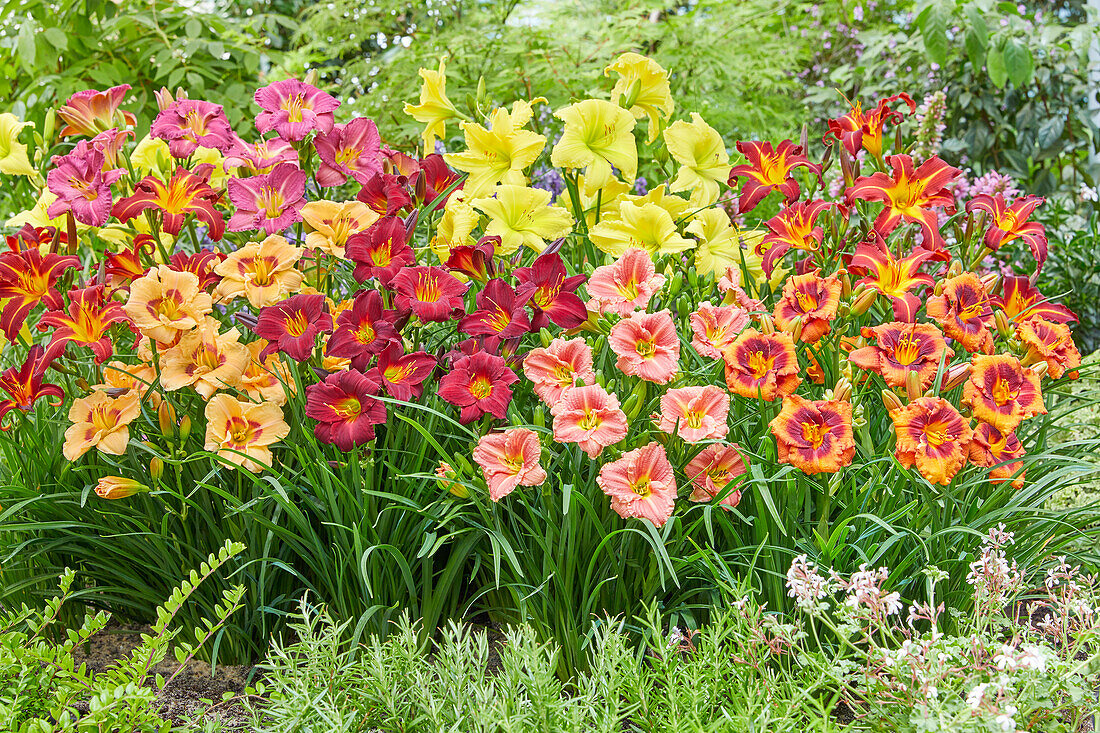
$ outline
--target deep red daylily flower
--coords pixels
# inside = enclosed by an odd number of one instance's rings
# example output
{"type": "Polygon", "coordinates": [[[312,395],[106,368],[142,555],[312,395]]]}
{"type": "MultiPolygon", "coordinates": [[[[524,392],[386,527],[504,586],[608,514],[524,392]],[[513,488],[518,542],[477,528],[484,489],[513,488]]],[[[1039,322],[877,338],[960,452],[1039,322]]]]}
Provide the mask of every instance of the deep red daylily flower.
{"type": "Polygon", "coordinates": [[[1063,305],[1052,302],[1045,298],[1026,276],[1011,275],[1003,279],[1003,294],[998,303],[1010,320],[1019,323],[1036,318],[1041,318],[1051,322],[1066,323],[1078,320],[1077,316],[1063,305]]]}
{"type": "Polygon", "coordinates": [[[147,176],[135,186],[135,193],[114,203],[111,213],[122,222],[129,221],[147,209],[153,208],[163,212],[162,228],[167,234],[178,235],[189,214],[205,224],[210,238],[217,242],[224,235],[225,223],[221,213],[214,207],[221,195],[207,184],[214,167],[209,164],[203,164],[195,167],[194,172],[179,166],[166,184],[154,176],[147,176]]]}
{"type": "Polygon", "coordinates": [[[21,367],[12,367],[0,374],[0,389],[10,397],[0,402],[0,430],[8,430],[3,425],[3,417],[13,409],[19,409],[25,412],[31,410],[35,402],[42,397],[56,397],[57,401],[49,404],[53,407],[61,406],[64,395],[63,389],[57,385],[43,383],[45,372],[54,358],[46,353],[40,345],[30,347],[27,359],[21,367]]]}
{"type": "Polygon", "coordinates": [[[528,267],[515,269],[514,274],[521,287],[534,287],[529,305],[533,306],[535,312],[531,322],[531,330],[540,330],[552,322],[564,329],[576,328],[587,320],[588,312],[582,300],[575,293],[576,289],[587,280],[586,275],[580,274],[568,277],[562,258],[556,253],[542,254],[528,267]]]}
{"type": "Polygon", "coordinates": [[[28,222],[13,235],[6,235],[5,240],[9,249],[16,252],[26,249],[35,249],[52,244],[54,237],[59,236],[59,245],[67,245],[67,235],[65,231],[60,232],[54,227],[35,227],[28,222]]]}
{"type": "Polygon", "coordinates": [[[849,113],[828,123],[829,131],[824,137],[833,136],[840,141],[848,152],[854,157],[862,147],[875,158],[881,158],[883,143],[883,127],[886,122],[896,123],[902,119],[903,113],[899,110],[891,109],[891,105],[899,99],[909,106],[910,114],[916,110],[916,104],[908,94],[901,93],[880,100],[874,109],[865,113],[859,101],[852,105],[849,113]]]}
{"type": "Polygon", "coordinates": [[[91,348],[95,356],[95,362],[100,365],[113,354],[112,340],[108,332],[113,323],[130,321],[120,303],[104,299],[104,285],[96,285],[82,289],[75,289],[69,292],[70,303],[67,310],[56,310],[45,313],[39,321],[38,328],[43,331],[51,327],[55,329],[47,350],[52,354],[60,355],[69,341],[91,348]]]}
{"type": "Polygon", "coordinates": [[[461,319],[459,323],[459,330],[474,336],[496,336],[503,339],[521,335],[531,330],[531,322],[524,307],[533,295],[533,288],[522,286],[518,292],[503,279],[494,278],[476,295],[477,310],[461,319]]]}
{"type": "Polygon", "coordinates": [[[364,445],[375,438],[375,425],[384,424],[387,418],[385,404],[373,397],[379,393],[381,385],[376,377],[352,369],[334,373],[327,376],[324,381],[306,387],[306,416],[318,421],[314,429],[315,436],[323,443],[334,444],[342,451],[349,451],[358,446],[364,445]]]}
{"type": "Polygon", "coordinates": [[[195,275],[199,281],[199,289],[208,290],[214,287],[222,280],[222,276],[215,271],[215,267],[227,258],[225,252],[203,249],[198,252],[191,254],[177,252],[170,257],[168,265],[170,269],[181,272],[189,272],[195,275]]]}
{"type": "Polygon", "coordinates": [[[500,237],[484,237],[475,245],[459,245],[451,248],[445,266],[452,271],[460,272],[468,277],[481,282],[486,282],[488,278],[495,274],[495,267],[492,260],[496,247],[500,242],[500,237]]]}
{"type": "Polygon", "coordinates": [[[412,207],[413,201],[407,188],[408,179],[402,175],[380,173],[375,175],[365,184],[355,198],[360,201],[376,212],[384,216],[393,215],[412,207]]]}
{"type": "Polygon", "coordinates": [[[1040,223],[1027,220],[1032,214],[1046,199],[1036,196],[1028,196],[1017,199],[1009,205],[1001,192],[991,196],[984,194],[977,196],[966,204],[967,212],[981,211],[988,214],[989,219],[984,238],[985,245],[992,251],[996,251],[1006,244],[1016,240],[1021,240],[1027,243],[1036,262],[1036,271],[1041,270],[1047,257],[1048,243],[1044,226],[1040,223]]]}
{"type": "Polygon", "coordinates": [[[791,248],[808,252],[816,252],[822,243],[824,232],[821,226],[816,225],[816,221],[821,212],[835,205],[819,199],[808,202],[797,202],[782,209],[779,213],[764,224],[770,231],[756,244],[756,253],[763,255],[762,266],[766,274],[770,277],[777,261],[791,248]]]}
{"type": "Polygon", "coordinates": [[[351,307],[338,314],[335,330],[328,340],[325,353],[330,356],[351,359],[351,368],[362,371],[366,370],[372,357],[385,349],[387,345],[397,340],[399,336],[394,324],[395,311],[384,311],[381,294],[374,290],[365,290],[357,295],[351,307]]]}
{"type": "Polygon", "coordinates": [[[935,282],[931,275],[920,271],[920,266],[927,262],[943,262],[950,258],[949,252],[943,249],[933,250],[920,247],[901,259],[896,258],[880,233],[872,230],[870,239],[859,243],[848,264],[850,271],[865,276],[857,282],[892,298],[897,298],[920,286],[932,287],[935,282]]]}
{"type": "Polygon", "coordinates": [[[885,237],[902,223],[918,223],[923,235],[923,246],[928,249],[944,249],[945,243],[939,231],[938,215],[932,207],[941,206],[950,212],[954,212],[954,198],[947,187],[961,172],[934,155],[916,168],[910,155],[898,154],[887,157],[886,161],[894,171],[892,176],[880,171],[868,176],[860,177],[846,192],[846,202],[850,205],[857,199],[884,203],[884,207],[875,220],[874,228],[885,237]]]}
{"type": "Polygon", "coordinates": [[[506,361],[501,357],[482,351],[469,356],[463,356],[455,361],[451,370],[440,379],[437,395],[460,408],[459,422],[467,424],[487,413],[499,419],[504,417],[512,397],[510,385],[518,380],[518,376],[507,365],[506,361]]]}
{"type": "Polygon", "coordinates": [[[421,321],[444,321],[461,316],[464,312],[463,296],[468,288],[468,284],[463,283],[454,276],[442,268],[434,266],[422,266],[420,267],[406,267],[395,275],[390,284],[396,295],[396,304],[399,310],[411,310],[421,321]]]}
{"type": "Polygon", "coordinates": [[[86,90],[73,94],[63,106],[58,109],[58,116],[67,124],[60,132],[61,137],[80,135],[93,136],[122,124],[133,126],[137,124],[134,113],[118,110],[130,87],[127,83],[104,91],[86,90]]]}
{"type": "Polygon", "coordinates": [[[790,140],[784,140],[775,148],[771,142],[739,141],[736,146],[738,151],[745,155],[749,162],[732,168],[729,175],[729,184],[732,188],[737,177],[747,178],[741,189],[738,207],[740,213],[751,211],[771,190],[779,190],[786,198],[787,202],[793,202],[799,197],[800,187],[790,173],[793,169],[802,165],[820,176],[820,167],[807,159],[801,146],[796,145],[790,140]]]}
{"type": "Polygon", "coordinates": [[[333,332],[333,319],[327,311],[323,293],[295,295],[271,306],[260,309],[257,323],[253,329],[256,334],[269,342],[260,355],[261,360],[274,353],[282,351],[298,362],[310,359],[318,334],[333,332]]]}
{"type": "MultiPolygon", "coordinates": [[[[460,174],[456,172],[446,165],[443,156],[437,153],[432,153],[419,161],[420,171],[420,179],[414,187],[417,192],[423,187],[422,204],[429,204],[435,201],[460,178],[460,174]]],[[[436,204],[435,210],[442,210],[445,206],[450,197],[450,193],[436,204]]],[[[455,190],[461,189],[461,184],[455,190]]]]}
{"type": "Polygon", "coordinates": [[[350,175],[360,184],[366,184],[374,175],[382,172],[381,142],[375,123],[367,118],[357,117],[345,124],[335,124],[330,132],[318,134],[312,141],[322,161],[317,173],[317,180],[320,185],[329,187],[343,184],[350,175]]]}
{"type": "Polygon", "coordinates": [[[431,374],[437,363],[436,358],[422,351],[406,354],[399,341],[393,341],[379,354],[377,371],[386,390],[395,400],[410,401],[420,397],[423,389],[423,383],[431,374]]]}
{"type": "Polygon", "coordinates": [[[41,302],[53,311],[64,306],[63,299],[54,286],[66,269],[79,266],[79,259],[74,256],[63,256],[51,253],[43,255],[38,248],[0,253],[0,298],[8,301],[0,314],[0,325],[9,341],[15,340],[32,308],[41,302]]]}
{"type": "Polygon", "coordinates": [[[407,242],[408,236],[404,222],[400,218],[393,216],[385,216],[377,221],[364,231],[354,233],[348,237],[345,250],[346,257],[356,263],[353,275],[357,281],[362,282],[374,277],[384,286],[388,287],[395,274],[406,266],[415,264],[415,254],[407,242]]]}

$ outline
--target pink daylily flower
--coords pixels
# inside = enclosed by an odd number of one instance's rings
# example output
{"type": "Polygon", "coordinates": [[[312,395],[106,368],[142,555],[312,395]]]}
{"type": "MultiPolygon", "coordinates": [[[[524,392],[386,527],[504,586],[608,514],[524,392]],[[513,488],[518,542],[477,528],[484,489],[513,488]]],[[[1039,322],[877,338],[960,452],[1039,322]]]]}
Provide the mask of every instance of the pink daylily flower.
{"type": "Polygon", "coordinates": [[[524,375],[532,382],[535,393],[548,405],[553,407],[566,391],[577,386],[594,383],[595,377],[591,347],[581,338],[566,339],[556,338],[545,348],[534,348],[525,357],[523,363],[524,375]]]}
{"type": "Polygon", "coordinates": [[[497,502],[520,486],[539,486],[547,480],[547,473],[539,464],[541,450],[537,434],[527,428],[513,428],[500,433],[491,433],[482,437],[473,451],[473,457],[480,467],[489,487],[491,500],[497,502]]]}
{"type": "Polygon", "coordinates": [[[375,123],[367,118],[355,118],[346,124],[334,126],[330,132],[319,134],[312,140],[322,162],[317,171],[317,180],[320,185],[329,187],[343,184],[349,176],[362,185],[382,171],[381,141],[375,123]]]}
{"type": "Polygon", "coordinates": [[[704,386],[693,386],[671,389],[660,398],[661,411],[658,429],[669,434],[675,433],[686,442],[690,443],[725,438],[728,432],[727,420],[730,402],[729,393],[713,384],[704,386]]]}
{"type": "Polygon", "coordinates": [[[561,443],[575,443],[592,458],[597,457],[604,448],[620,441],[627,436],[627,419],[616,396],[597,384],[567,389],[556,404],[552,406],[554,441],[561,443]]]}
{"type": "Polygon", "coordinates": [[[302,220],[300,210],[306,204],[304,195],[307,175],[292,163],[280,163],[273,168],[270,173],[257,175],[244,179],[231,179],[228,183],[228,195],[236,210],[228,222],[229,231],[241,231],[261,228],[270,235],[279,232],[302,220]]]}
{"type": "Polygon", "coordinates": [[[125,172],[120,169],[104,171],[104,155],[87,141],[80,141],[72,153],[64,156],[54,156],[52,160],[53,167],[47,175],[47,186],[58,198],[47,208],[47,214],[51,219],[69,211],[78,222],[93,226],[102,226],[108,221],[113,201],[111,187],[125,172]]]}
{"type": "Polygon", "coordinates": [[[608,342],[618,358],[616,365],[625,374],[660,384],[667,384],[677,372],[680,349],[680,342],[668,308],[654,313],[637,313],[620,321],[612,327],[608,342]]]}
{"type": "Polygon", "coordinates": [[[192,155],[199,147],[227,151],[233,143],[233,132],[221,105],[199,100],[182,98],[173,102],[156,116],[150,130],[150,136],[168,141],[169,153],[176,158],[185,158],[192,155]]]}
{"type": "Polygon", "coordinates": [[[662,445],[654,442],[626,453],[619,460],[603,465],[597,477],[597,484],[611,499],[611,508],[624,519],[634,517],[648,520],[658,527],[663,526],[672,515],[677,493],[677,487],[673,470],[662,445]]]}
{"type": "Polygon", "coordinates": [[[257,90],[254,96],[255,103],[264,110],[256,118],[256,127],[262,134],[273,130],[284,140],[295,142],[304,139],[311,131],[330,132],[334,125],[334,111],[340,106],[340,102],[324,91],[296,79],[275,82],[257,90]]]}
{"type": "Polygon", "coordinates": [[[58,108],[58,115],[67,125],[59,132],[62,137],[77,135],[93,136],[120,125],[137,125],[134,113],[118,110],[131,86],[126,83],[104,91],[86,90],[73,94],[62,107],[58,108]]]}
{"type": "Polygon", "coordinates": [[[666,280],[664,276],[656,273],[652,258],[646,250],[638,248],[628,248],[615,263],[596,268],[586,284],[590,299],[587,307],[602,314],[611,313],[626,317],[639,308],[644,309],[653,295],[662,287],[666,280]]]}
{"type": "Polygon", "coordinates": [[[234,134],[232,143],[225,153],[223,168],[227,173],[237,168],[245,167],[251,174],[269,173],[275,165],[285,162],[298,166],[299,162],[298,153],[290,143],[280,138],[275,138],[249,143],[234,134]]]}

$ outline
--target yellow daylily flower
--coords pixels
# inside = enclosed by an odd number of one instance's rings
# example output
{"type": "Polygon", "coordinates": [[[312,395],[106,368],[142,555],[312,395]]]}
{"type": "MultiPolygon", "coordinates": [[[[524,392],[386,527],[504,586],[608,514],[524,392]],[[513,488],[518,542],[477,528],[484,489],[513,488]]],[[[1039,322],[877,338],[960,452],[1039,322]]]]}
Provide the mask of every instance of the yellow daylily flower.
{"type": "Polygon", "coordinates": [[[652,143],[657,137],[661,130],[662,121],[670,117],[674,109],[674,104],[671,95],[667,71],[651,59],[632,52],[623,54],[605,69],[605,76],[615,72],[620,76],[612,91],[612,103],[626,108],[636,118],[649,117],[649,127],[647,143],[652,143]]]}
{"type": "Polygon", "coordinates": [[[672,192],[691,191],[691,203],[697,207],[713,204],[719,196],[720,184],[726,184],[730,173],[729,156],[720,134],[706,123],[698,113],[691,112],[691,122],[679,121],[672,124],[664,133],[665,144],[670,155],[680,166],[676,179],[671,184],[672,192]]]}
{"type": "Polygon", "coordinates": [[[513,126],[517,129],[524,127],[533,118],[533,106],[538,103],[546,104],[547,100],[543,97],[537,97],[529,101],[517,100],[513,102],[511,114],[510,115],[513,126]]]}
{"type": "Polygon", "coordinates": [[[741,230],[733,226],[727,213],[719,208],[711,208],[699,213],[686,227],[687,232],[696,235],[699,241],[695,254],[695,265],[698,273],[720,275],[730,266],[740,267],[743,258],[751,273],[755,276],[754,270],[758,269],[762,272],[762,257],[753,254],[753,247],[765,236],[766,230],[741,230]]]}
{"type": "Polygon", "coordinates": [[[460,116],[457,110],[446,94],[446,59],[441,57],[438,72],[420,68],[419,73],[423,80],[420,95],[420,102],[417,106],[405,102],[403,111],[426,126],[422,134],[425,154],[433,152],[435,139],[445,138],[446,121],[460,116]]]}
{"type": "MultiPolygon", "coordinates": [[[[613,179],[606,185],[591,194],[586,193],[583,173],[578,178],[578,194],[580,206],[583,211],[586,224],[590,228],[600,221],[619,219],[619,204],[632,189],[632,184],[613,179]],[[597,203],[599,208],[597,217],[597,203]]],[[[573,208],[573,204],[570,196],[564,193],[557,199],[574,218],[578,218],[577,212],[573,208]]]]}
{"type": "Polygon", "coordinates": [[[503,256],[511,255],[523,244],[539,253],[546,247],[546,241],[565,236],[572,228],[573,218],[564,208],[552,205],[550,192],[525,186],[501,185],[495,188],[495,197],[478,198],[471,202],[473,206],[487,215],[490,221],[485,230],[486,236],[500,236],[502,241],[496,253],[503,256]]]}
{"type": "Polygon", "coordinates": [[[520,186],[527,184],[523,171],[535,161],[545,146],[545,137],[534,132],[517,127],[507,110],[498,107],[490,116],[490,130],[473,122],[461,122],[468,150],[458,153],[445,155],[444,159],[451,167],[470,174],[463,186],[470,197],[486,196],[496,184],[501,183],[520,186]]]}
{"type": "Polygon", "coordinates": [[[353,234],[365,230],[380,218],[379,214],[360,201],[356,200],[337,202],[326,200],[316,200],[306,204],[301,210],[303,221],[313,230],[308,233],[304,244],[306,248],[321,250],[335,257],[344,258],[347,239],[353,234]]]}
{"type": "Polygon", "coordinates": [[[12,113],[0,113],[0,173],[11,175],[32,176],[36,172],[27,155],[27,146],[18,141],[18,136],[22,129],[32,124],[28,122],[22,122],[12,113]]]}
{"type": "Polygon", "coordinates": [[[430,243],[430,247],[439,260],[441,264],[447,261],[451,249],[458,246],[476,243],[471,235],[480,223],[481,216],[473,207],[465,190],[459,189],[453,192],[436,227],[436,232],[430,243]]]}
{"type": "MultiPolygon", "coordinates": [[[[27,224],[40,228],[51,226],[64,229],[66,225],[66,218],[64,214],[59,215],[51,219],[48,215],[47,210],[52,203],[56,200],[57,196],[47,189],[43,189],[33,207],[17,214],[7,220],[6,225],[13,227],[21,227],[27,224]]],[[[86,230],[89,226],[76,221],[77,230],[86,230]]]]}
{"type": "Polygon", "coordinates": [[[648,191],[644,196],[626,195],[623,199],[639,205],[647,203],[653,203],[668,211],[673,220],[677,222],[689,214],[692,207],[689,201],[680,196],[669,194],[667,185],[661,184],[648,191]]]}
{"type": "Polygon", "coordinates": [[[599,249],[616,257],[620,256],[629,248],[643,248],[655,256],[685,251],[696,246],[696,241],[680,236],[672,217],[667,210],[654,203],[647,202],[643,203],[625,201],[620,204],[619,219],[599,223],[589,231],[589,237],[599,249]]]}
{"type": "Polygon", "coordinates": [[[637,146],[632,132],[636,121],[627,110],[604,100],[588,99],[558,110],[554,115],[565,123],[561,137],[552,150],[551,161],[555,167],[576,169],[585,168],[585,193],[592,194],[604,187],[613,179],[612,166],[618,168],[624,180],[632,184],[637,175],[637,146]]]}

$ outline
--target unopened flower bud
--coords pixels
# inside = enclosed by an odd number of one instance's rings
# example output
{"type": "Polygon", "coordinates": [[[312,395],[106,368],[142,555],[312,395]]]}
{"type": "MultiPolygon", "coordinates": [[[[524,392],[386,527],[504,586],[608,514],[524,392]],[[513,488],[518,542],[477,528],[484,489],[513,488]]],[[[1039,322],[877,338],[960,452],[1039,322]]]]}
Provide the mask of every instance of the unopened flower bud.
{"type": "Polygon", "coordinates": [[[42,133],[44,140],[52,142],[52,139],[55,131],[56,123],[56,111],[52,108],[47,111],[44,122],[42,133]]]}
{"type": "Polygon", "coordinates": [[[841,401],[849,401],[852,394],[852,384],[849,379],[842,377],[837,383],[833,391],[833,399],[841,401]]]}
{"type": "Polygon", "coordinates": [[[948,271],[948,277],[956,277],[960,275],[963,271],[963,267],[961,262],[957,260],[953,260],[950,264],[948,271]]]}
{"type": "Polygon", "coordinates": [[[760,326],[760,331],[764,334],[773,334],[775,331],[774,321],[770,314],[764,313],[759,316],[760,326]]]}
{"type": "Polygon", "coordinates": [[[919,374],[913,370],[906,373],[905,384],[907,398],[912,401],[920,397],[922,393],[922,387],[919,374]]]}
{"type": "Polygon", "coordinates": [[[841,292],[842,299],[847,300],[851,299],[853,295],[853,287],[850,275],[845,271],[840,277],[842,288],[842,294],[841,292]]]}
{"type": "Polygon", "coordinates": [[[167,400],[163,400],[158,407],[158,422],[162,435],[169,437],[174,436],[175,420],[175,414],[174,410],[167,400]]]}
{"type": "Polygon", "coordinates": [[[1046,376],[1049,370],[1049,364],[1045,361],[1041,361],[1027,367],[1030,369],[1040,377],[1046,376]]]}
{"type": "Polygon", "coordinates": [[[179,427],[179,432],[181,440],[186,441],[190,434],[192,426],[191,420],[188,415],[184,415],[180,420],[179,427]]]}
{"type": "Polygon", "coordinates": [[[163,476],[164,470],[164,463],[159,457],[155,456],[149,460],[149,472],[154,481],[159,483],[163,476]]]}
{"type": "Polygon", "coordinates": [[[447,462],[441,462],[434,472],[439,479],[440,486],[456,497],[464,499],[469,497],[469,493],[466,487],[459,482],[458,478],[458,474],[447,462]]]}
{"type": "Polygon", "coordinates": [[[803,326],[802,316],[794,318],[791,323],[789,331],[792,340],[796,342],[799,341],[802,334],[803,326]]]}
{"type": "Polygon", "coordinates": [[[1010,323],[1006,314],[1003,310],[997,309],[994,315],[995,324],[998,332],[1003,338],[1008,339],[1012,338],[1014,331],[1010,323]]]}
{"type": "Polygon", "coordinates": [[[944,288],[944,280],[937,280],[934,286],[933,290],[933,294],[938,296],[942,295],[944,288]]]}
{"type": "Polygon", "coordinates": [[[414,187],[414,195],[417,201],[424,202],[426,203],[427,191],[426,174],[422,171],[418,173],[414,187]]]}
{"type": "Polygon", "coordinates": [[[641,78],[635,78],[628,86],[620,98],[619,103],[622,108],[628,110],[635,105],[641,89],[641,78]]]}
{"type": "Polygon", "coordinates": [[[904,405],[898,396],[892,391],[888,389],[884,389],[881,393],[882,402],[891,416],[895,412],[904,408],[904,405]]]}
{"type": "Polygon", "coordinates": [[[851,312],[855,315],[861,315],[867,312],[874,303],[878,296],[878,291],[873,289],[868,289],[857,298],[851,307],[851,312]]]}
{"type": "Polygon", "coordinates": [[[311,68],[306,74],[303,80],[304,83],[312,86],[316,86],[319,78],[319,74],[316,68],[311,68]]]}
{"type": "Polygon", "coordinates": [[[988,273],[979,278],[988,294],[994,292],[999,283],[1000,277],[999,273],[988,273]]]}
{"type": "Polygon", "coordinates": [[[166,87],[162,87],[159,91],[154,91],[154,94],[159,112],[164,112],[175,101],[170,91],[166,87]]]}
{"type": "Polygon", "coordinates": [[[145,485],[135,480],[116,476],[108,476],[99,479],[94,492],[101,498],[114,500],[127,498],[137,493],[148,492],[149,488],[145,485]]]}
{"type": "Polygon", "coordinates": [[[954,365],[947,370],[942,379],[941,392],[946,392],[956,388],[964,383],[971,373],[972,367],[970,362],[954,365]]]}

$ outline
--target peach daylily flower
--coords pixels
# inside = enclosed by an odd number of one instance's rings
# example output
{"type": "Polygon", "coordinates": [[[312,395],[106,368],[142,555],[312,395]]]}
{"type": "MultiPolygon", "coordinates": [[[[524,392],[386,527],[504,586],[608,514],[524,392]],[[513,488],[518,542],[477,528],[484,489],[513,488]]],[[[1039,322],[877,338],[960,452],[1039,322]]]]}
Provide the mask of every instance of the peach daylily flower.
{"type": "MultiPolygon", "coordinates": [[[[260,353],[267,345],[267,340],[260,339],[247,344],[248,360],[236,387],[253,399],[259,401],[269,401],[281,406],[287,402],[286,388],[290,390],[291,394],[296,394],[296,384],[292,375],[284,362],[275,353],[261,359],[260,353]]],[[[339,371],[339,369],[330,369],[326,361],[321,366],[328,371],[339,371]]]]}
{"type": "Polygon", "coordinates": [[[691,343],[700,356],[718,359],[730,348],[740,333],[749,325],[750,319],[748,311],[738,306],[715,306],[708,302],[704,302],[688,317],[694,334],[691,343]]]}
{"type": "Polygon", "coordinates": [[[128,425],[140,415],[140,399],[137,394],[130,392],[113,399],[104,391],[96,391],[86,397],[75,399],[69,410],[68,417],[73,424],[66,430],[62,453],[68,461],[74,461],[94,447],[105,454],[124,455],[129,441],[128,425]]]}
{"type": "Polygon", "coordinates": [[[608,343],[618,357],[616,365],[625,374],[660,384],[667,384],[677,372],[680,352],[680,342],[668,308],[654,313],[637,313],[622,320],[611,328],[608,343]]]}
{"type": "Polygon", "coordinates": [[[295,267],[301,258],[303,250],[288,243],[286,239],[278,235],[272,235],[260,242],[253,242],[232,253],[224,260],[215,266],[214,272],[222,277],[215,291],[220,302],[227,302],[239,297],[245,297],[254,309],[272,305],[299,291],[303,277],[295,267]]]}
{"type": "Polygon", "coordinates": [[[272,454],[269,446],[289,435],[290,427],[284,420],[281,408],[271,402],[255,403],[239,401],[230,395],[222,393],[214,396],[207,404],[205,411],[207,425],[204,450],[216,452],[219,457],[232,464],[252,472],[256,472],[272,465],[272,454]]]}
{"type": "Polygon", "coordinates": [[[677,493],[677,487],[673,471],[662,445],[654,442],[626,453],[618,460],[602,466],[597,477],[597,483],[603,492],[611,498],[611,508],[624,519],[634,517],[646,519],[658,527],[663,526],[672,515],[677,493]]]}
{"type": "Polygon", "coordinates": [[[770,422],[769,427],[776,439],[779,461],[790,464],[808,474],[835,473],[851,463],[856,450],[852,425],[852,407],[849,402],[840,400],[807,400],[797,395],[784,397],[781,412],[770,422]]]}
{"type": "Polygon", "coordinates": [[[196,329],[183,335],[178,343],[166,351],[161,362],[161,386],[169,392],[191,385],[204,399],[208,399],[220,389],[237,386],[249,359],[247,346],[239,342],[240,334],[235,328],[219,334],[220,322],[209,318],[196,329]]]}
{"type": "Polygon", "coordinates": [[[620,408],[618,398],[597,384],[567,390],[552,408],[554,441],[561,443],[576,443],[592,458],[597,457],[603,449],[625,438],[627,433],[627,418],[620,408]]]}
{"type": "Polygon", "coordinates": [[[559,338],[553,340],[548,347],[532,349],[523,360],[523,370],[526,377],[533,383],[534,391],[546,404],[552,406],[557,403],[565,391],[578,385],[591,384],[595,379],[591,349],[583,339],[577,338],[567,340],[559,338]]]}
{"type": "Polygon", "coordinates": [[[344,258],[347,241],[351,235],[367,229],[380,218],[379,214],[371,209],[363,202],[356,200],[341,202],[319,200],[307,203],[301,210],[302,219],[313,230],[308,233],[304,244],[306,248],[317,249],[338,258],[344,258]]]}
{"type": "Polygon", "coordinates": [[[661,397],[661,412],[658,429],[667,433],[675,433],[686,442],[693,443],[705,440],[722,439],[727,435],[728,429],[727,419],[730,402],[729,393],[713,385],[672,388],[661,397]]]}
{"type": "MultiPolygon", "coordinates": [[[[708,502],[718,497],[733,480],[747,472],[746,463],[737,444],[713,444],[706,447],[688,463],[684,470],[685,474],[694,486],[689,499],[694,502],[708,502]]],[[[726,508],[737,507],[743,492],[738,489],[731,492],[720,501],[720,505],[726,508]]]]}
{"type": "Polygon", "coordinates": [[[212,300],[210,295],[200,289],[198,277],[192,273],[173,270],[164,264],[132,282],[129,298],[123,308],[137,329],[145,336],[160,343],[173,343],[181,332],[193,329],[212,309],[212,300]]]}
{"type": "Polygon", "coordinates": [[[490,492],[490,498],[495,502],[509,494],[518,486],[539,486],[547,480],[547,473],[539,464],[541,450],[537,434],[526,428],[507,429],[502,433],[492,433],[482,437],[473,451],[473,458],[481,468],[490,492]]]}
{"type": "Polygon", "coordinates": [[[629,248],[613,264],[597,267],[587,281],[586,288],[590,298],[587,307],[602,314],[611,313],[624,317],[628,316],[638,309],[644,309],[654,294],[661,289],[666,280],[665,276],[656,273],[653,261],[648,251],[637,248],[629,248]]]}

